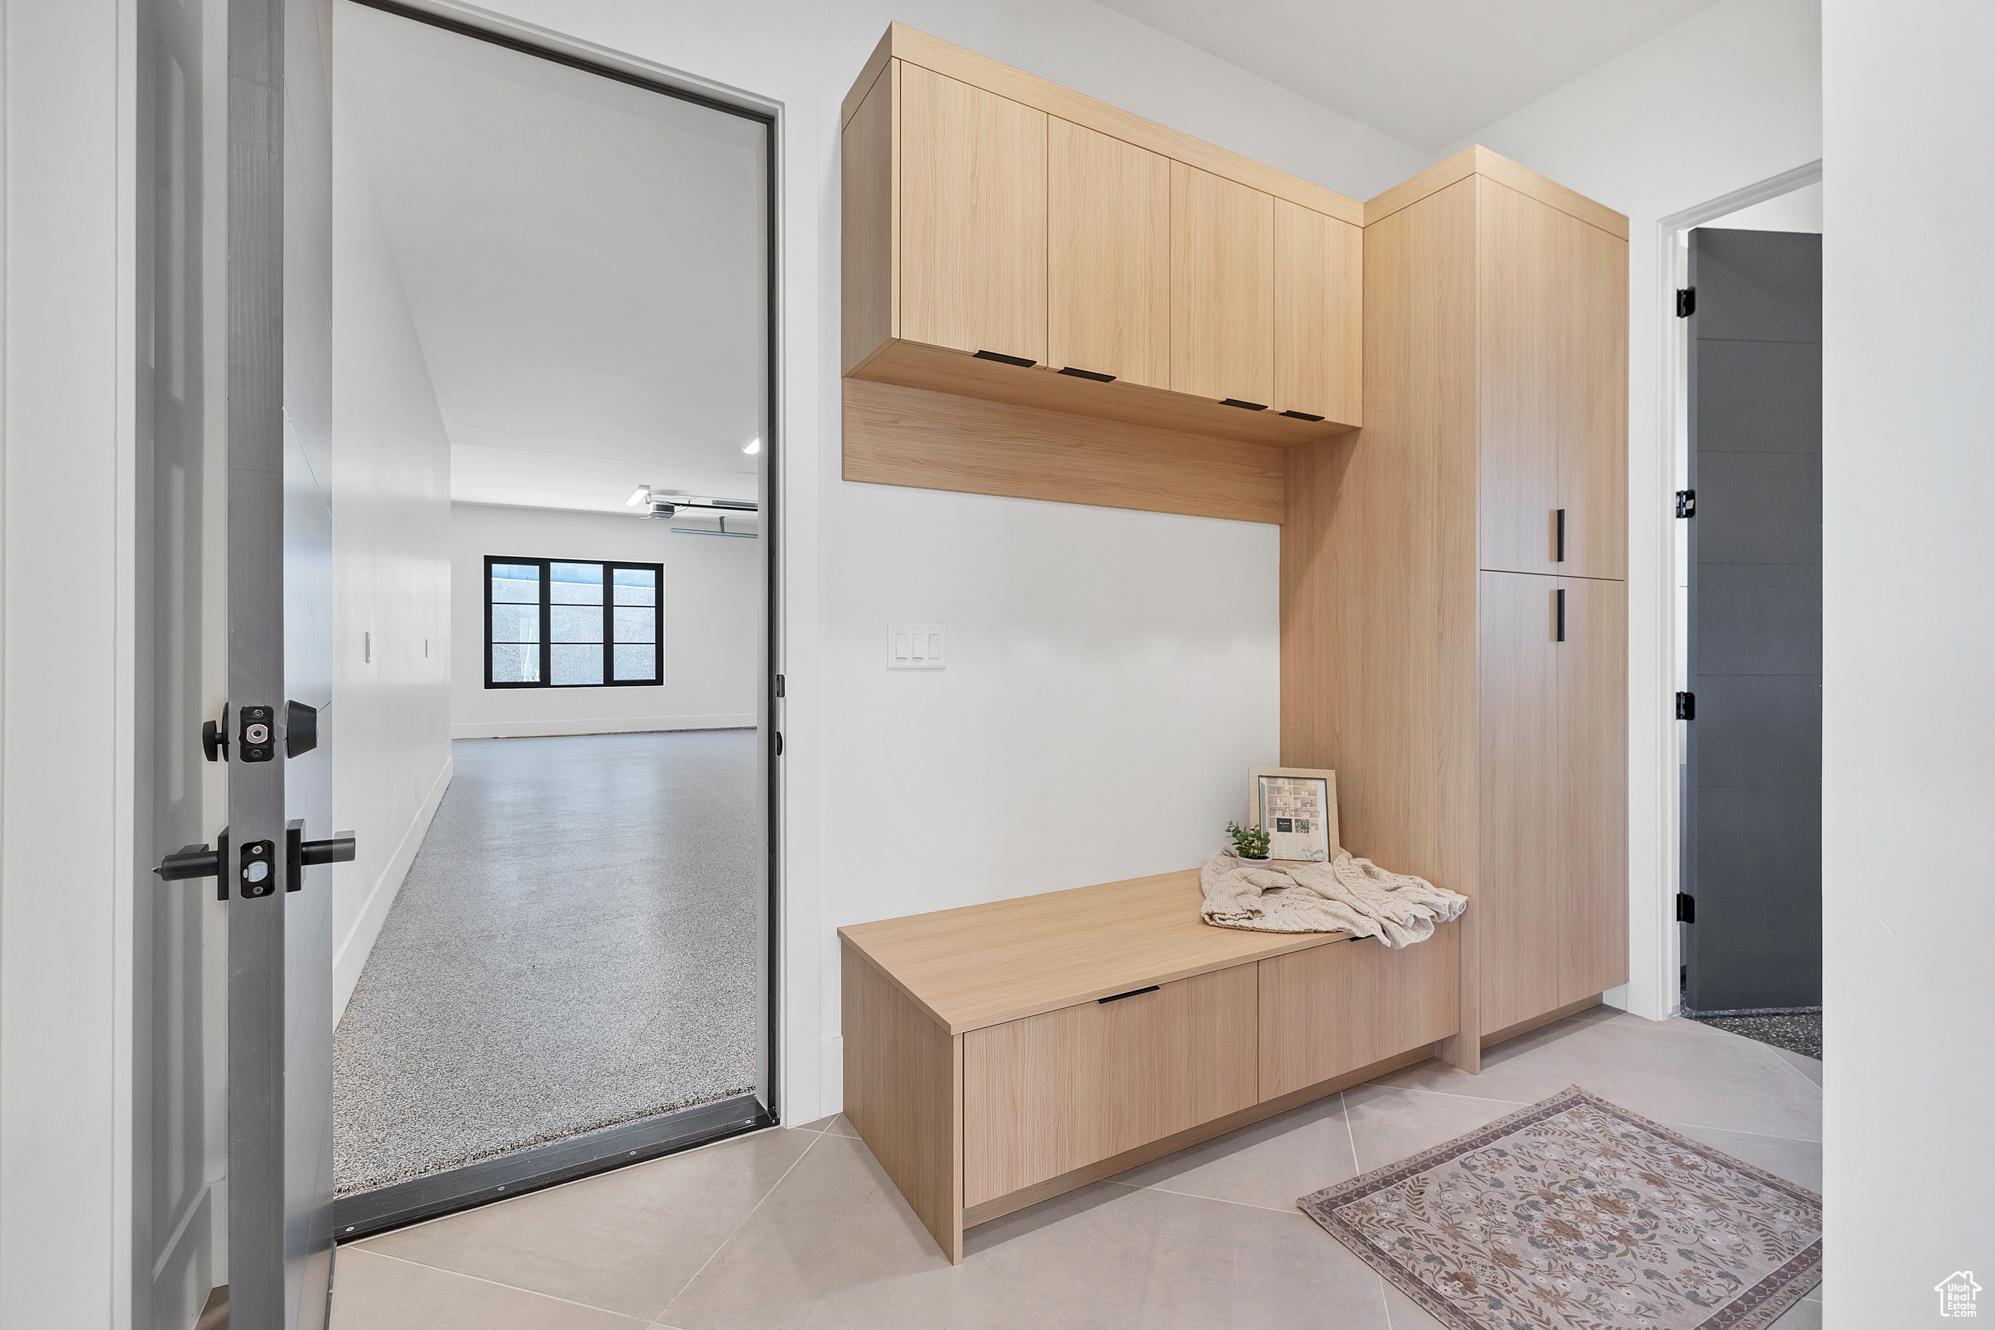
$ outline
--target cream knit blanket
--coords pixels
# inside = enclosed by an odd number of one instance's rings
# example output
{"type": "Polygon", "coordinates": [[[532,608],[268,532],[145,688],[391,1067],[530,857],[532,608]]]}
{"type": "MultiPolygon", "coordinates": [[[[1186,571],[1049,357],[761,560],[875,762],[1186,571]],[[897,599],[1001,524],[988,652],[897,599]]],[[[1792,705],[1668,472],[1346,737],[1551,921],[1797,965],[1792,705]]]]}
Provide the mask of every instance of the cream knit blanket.
{"type": "Polygon", "coordinates": [[[1376,936],[1389,948],[1405,947],[1430,937],[1437,921],[1453,920],[1464,912],[1469,898],[1415,876],[1392,874],[1339,848],[1329,863],[1257,866],[1239,859],[1229,847],[1215,855],[1202,867],[1203,921],[1214,926],[1282,933],[1344,931],[1357,937],[1376,936]]]}

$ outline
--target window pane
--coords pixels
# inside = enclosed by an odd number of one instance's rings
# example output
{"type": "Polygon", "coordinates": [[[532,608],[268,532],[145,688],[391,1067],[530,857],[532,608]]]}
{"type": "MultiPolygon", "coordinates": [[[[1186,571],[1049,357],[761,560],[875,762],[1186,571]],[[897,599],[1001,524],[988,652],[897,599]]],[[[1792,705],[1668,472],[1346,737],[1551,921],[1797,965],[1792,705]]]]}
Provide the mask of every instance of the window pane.
{"type": "Polygon", "coordinates": [[[567,563],[555,562],[550,567],[552,601],[556,604],[582,604],[601,605],[603,601],[603,565],[599,563],[567,563]]]}
{"type": "Polygon", "coordinates": [[[492,642],[497,643],[533,643],[539,641],[539,610],[537,605],[505,604],[495,603],[492,607],[492,642]]]}
{"type": "Polygon", "coordinates": [[[656,573],[649,569],[635,569],[619,568],[613,570],[614,592],[614,603],[618,605],[647,606],[656,604],[656,573]]]}
{"type": "Polygon", "coordinates": [[[556,645],[551,648],[552,656],[552,672],[551,683],[556,686],[599,685],[603,683],[603,651],[600,645],[556,645]]]}
{"type": "Polygon", "coordinates": [[[613,647],[615,680],[623,682],[656,681],[656,660],[654,647],[649,644],[639,645],[618,645],[613,647]]]}
{"type": "Polygon", "coordinates": [[[619,606],[613,609],[615,641],[619,643],[649,643],[655,640],[656,610],[649,608],[636,607],[628,608],[619,606]]]}
{"type": "Polygon", "coordinates": [[[494,564],[492,568],[491,597],[494,602],[537,604],[540,597],[540,567],[533,565],[494,564]]]}
{"type": "Polygon", "coordinates": [[[600,606],[573,606],[557,604],[550,609],[551,631],[550,640],[557,643],[602,642],[603,616],[600,606]]]}
{"type": "Polygon", "coordinates": [[[500,644],[491,647],[492,677],[494,683],[535,683],[539,681],[540,652],[538,645],[514,645],[500,644]]]}

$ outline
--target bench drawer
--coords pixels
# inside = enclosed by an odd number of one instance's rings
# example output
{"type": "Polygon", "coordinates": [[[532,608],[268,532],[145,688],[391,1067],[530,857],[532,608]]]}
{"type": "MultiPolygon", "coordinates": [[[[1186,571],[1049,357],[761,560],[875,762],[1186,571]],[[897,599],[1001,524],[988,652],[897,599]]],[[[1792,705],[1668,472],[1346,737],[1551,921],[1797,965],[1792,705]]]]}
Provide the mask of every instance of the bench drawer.
{"type": "Polygon", "coordinates": [[[1259,1099],[1267,1100],[1317,1084],[1454,1034],[1459,1030],[1457,922],[1439,924],[1433,938],[1396,951],[1371,938],[1338,942],[1259,961],[1259,1099]]]}
{"type": "Polygon", "coordinates": [[[1257,976],[1255,964],[1245,964],[1161,985],[1156,991],[1070,1007],[963,1034],[963,1203],[966,1209],[1257,1103],[1257,976]]]}

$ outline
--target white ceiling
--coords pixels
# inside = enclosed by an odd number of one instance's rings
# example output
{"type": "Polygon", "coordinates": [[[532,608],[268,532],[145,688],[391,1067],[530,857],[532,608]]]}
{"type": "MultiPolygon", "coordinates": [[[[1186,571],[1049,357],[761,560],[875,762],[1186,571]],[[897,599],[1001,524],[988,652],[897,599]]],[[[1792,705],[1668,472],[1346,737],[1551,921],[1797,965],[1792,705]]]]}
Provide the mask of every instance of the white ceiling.
{"type": "Polygon", "coordinates": [[[1214,4],[1207,0],[1100,0],[1103,4],[1419,149],[1436,153],[1711,6],[1716,0],[1329,0],[1256,0],[1252,3],[1214,4]]]}
{"type": "Polygon", "coordinates": [[[371,182],[452,446],[453,499],[619,512],[636,484],[729,498],[755,499],[759,458],[741,450],[764,430],[766,313],[765,132],[759,124],[358,6],[339,7],[336,65],[360,160],[371,182]]]}

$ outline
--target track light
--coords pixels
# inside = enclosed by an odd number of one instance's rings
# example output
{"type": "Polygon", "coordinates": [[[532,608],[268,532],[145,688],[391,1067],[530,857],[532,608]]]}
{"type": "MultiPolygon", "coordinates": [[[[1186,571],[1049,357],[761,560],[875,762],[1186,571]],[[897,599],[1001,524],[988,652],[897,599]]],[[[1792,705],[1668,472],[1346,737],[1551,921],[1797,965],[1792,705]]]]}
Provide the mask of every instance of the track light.
{"type": "Polygon", "coordinates": [[[761,451],[762,442],[759,436],[757,436],[744,445],[742,450],[744,454],[751,455],[756,455],[761,451]]]}
{"type": "Polygon", "coordinates": [[[650,494],[650,486],[641,483],[626,501],[626,506],[638,506],[649,501],[650,494]]]}

